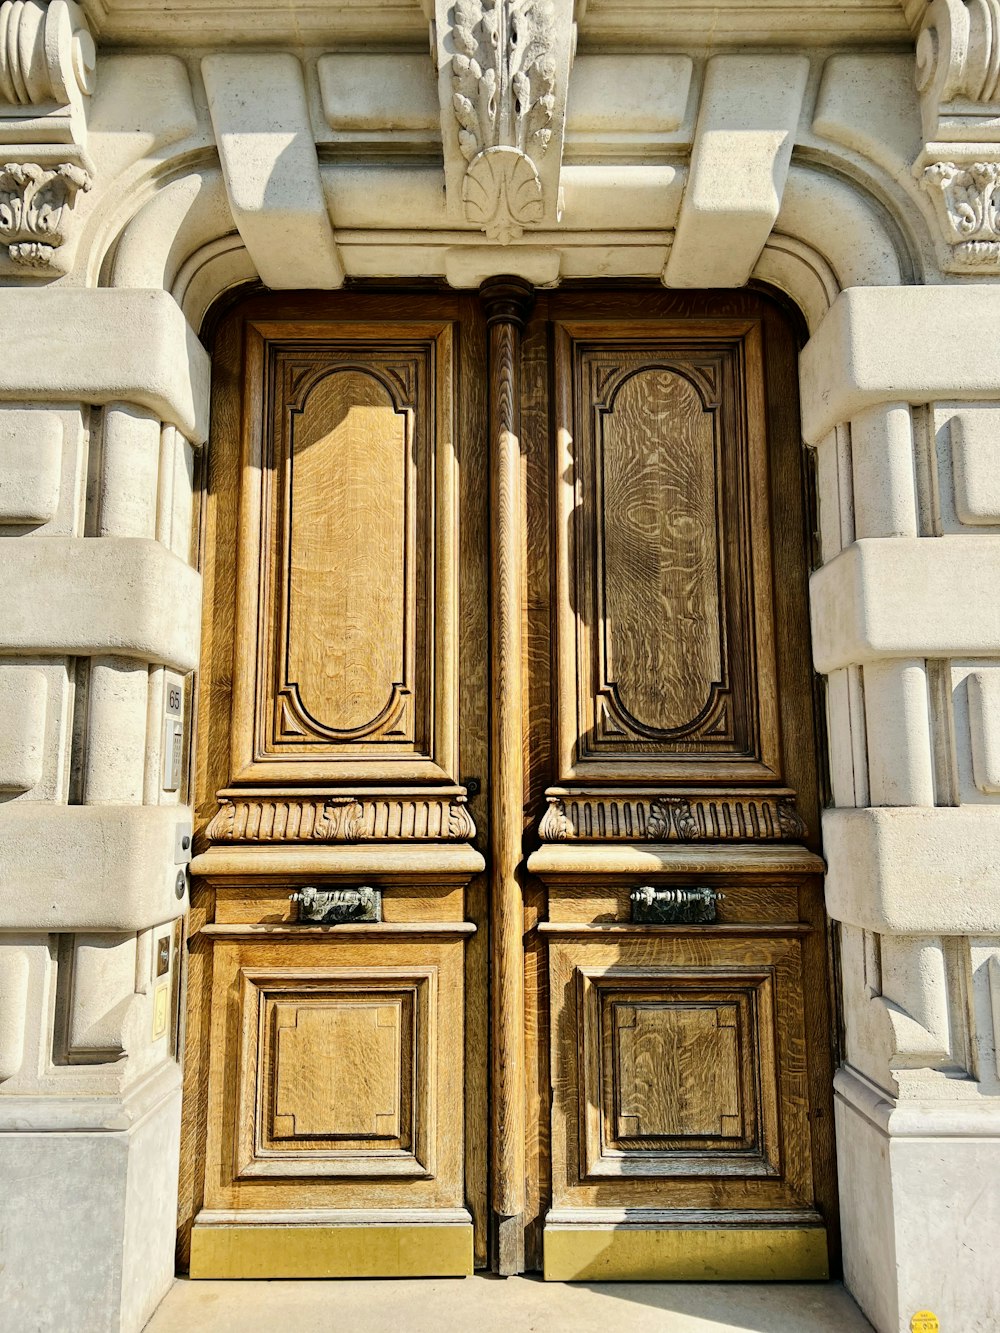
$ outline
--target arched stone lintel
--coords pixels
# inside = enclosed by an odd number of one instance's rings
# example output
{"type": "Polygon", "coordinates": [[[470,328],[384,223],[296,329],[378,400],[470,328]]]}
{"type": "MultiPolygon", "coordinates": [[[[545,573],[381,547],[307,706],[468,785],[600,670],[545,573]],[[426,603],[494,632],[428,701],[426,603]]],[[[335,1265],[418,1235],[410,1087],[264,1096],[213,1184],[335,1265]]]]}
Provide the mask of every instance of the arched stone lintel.
{"type": "MultiPolygon", "coordinates": [[[[903,241],[879,215],[878,203],[891,212],[889,201],[872,201],[863,189],[827,171],[793,161],[775,227],[751,276],[778,286],[801,308],[811,331],[815,329],[840,289],[853,286],[894,286],[908,281],[909,256],[899,254],[903,241]]],[[[256,278],[258,273],[236,230],[219,168],[202,168],[170,180],[125,225],[107,276],[114,287],[162,287],[173,294],[196,329],[213,301],[231,287],[256,278]]],[[[454,232],[429,229],[418,232],[384,232],[378,241],[386,249],[387,277],[451,275],[455,265],[454,232]]],[[[571,251],[584,245],[596,255],[593,276],[605,276],[608,265],[596,266],[596,256],[620,242],[623,235],[566,231],[531,237],[531,253],[571,251]]],[[[627,254],[614,267],[615,276],[653,276],[649,256],[670,243],[670,232],[637,232],[627,254]]],[[[340,243],[347,271],[351,275],[352,245],[349,236],[340,243]]],[[[370,244],[366,244],[365,276],[370,276],[370,244]]],[[[573,263],[574,275],[584,276],[579,264],[573,263]]],[[[522,247],[508,247],[513,258],[522,247]]]]}

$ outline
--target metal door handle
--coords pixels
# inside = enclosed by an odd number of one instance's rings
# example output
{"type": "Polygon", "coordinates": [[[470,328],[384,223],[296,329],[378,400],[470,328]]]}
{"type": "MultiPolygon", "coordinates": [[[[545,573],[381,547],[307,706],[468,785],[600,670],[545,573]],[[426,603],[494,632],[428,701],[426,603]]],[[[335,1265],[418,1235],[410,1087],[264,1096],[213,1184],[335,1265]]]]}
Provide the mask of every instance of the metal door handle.
{"type": "Polygon", "coordinates": [[[632,919],[633,923],[656,924],[709,924],[715,922],[717,914],[717,904],[725,896],[710,887],[674,888],[657,888],[646,884],[635,889],[630,894],[632,906],[632,919]]]}
{"type": "Polygon", "coordinates": [[[319,889],[314,886],[305,886],[289,895],[289,900],[298,904],[299,910],[298,919],[301,923],[342,924],[350,922],[380,922],[382,918],[381,911],[381,891],[371,886],[363,885],[352,888],[319,889]]]}

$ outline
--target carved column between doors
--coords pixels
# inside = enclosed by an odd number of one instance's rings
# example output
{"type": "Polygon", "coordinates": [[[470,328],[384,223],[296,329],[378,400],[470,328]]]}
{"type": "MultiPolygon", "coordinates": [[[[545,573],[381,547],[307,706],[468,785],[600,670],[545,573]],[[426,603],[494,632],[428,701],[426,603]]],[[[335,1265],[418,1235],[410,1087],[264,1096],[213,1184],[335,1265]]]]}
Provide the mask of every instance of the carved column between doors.
{"type": "Polygon", "coordinates": [[[524,1269],[525,1153],[525,1119],[526,1115],[523,946],[524,916],[521,877],[523,823],[522,682],[522,637],[523,561],[520,450],[519,367],[522,331],[534,297],[530,285],[517,278],[498,277],[486,282],[480,290],[489,330],[490,433],[491,667],[491,812],[492,1176],[492,1204],[495,1221],[497,1270],[506,1276],[524,1269]]]}

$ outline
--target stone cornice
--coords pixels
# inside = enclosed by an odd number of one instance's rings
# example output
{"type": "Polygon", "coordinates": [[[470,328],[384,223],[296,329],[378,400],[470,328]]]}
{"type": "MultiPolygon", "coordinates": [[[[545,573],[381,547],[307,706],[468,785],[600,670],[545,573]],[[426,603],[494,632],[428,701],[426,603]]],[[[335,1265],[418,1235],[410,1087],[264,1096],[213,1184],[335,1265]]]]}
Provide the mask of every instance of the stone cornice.
{"type": "MultiPolygon", "coordinates": [[[[714,50],[767,44],[798,47],[839,45],[906,44],[909,34],[900,0],[816,0],[793,7],[782,0],[662,0],[657,5],[644,0],[590,0],[590,4],[577,4],[582,49],[647,49],[661,52],[688,48],[704,52],[708,33],[714,50]]],[[[433,17],[434,0],[360,0],[356,3],[301,0],[293,6],[259,6],[247,0],[181,0],[166,7],[157,0],[83,0],[92,29],[105,42],[134,46],[188,46],[203,50],[214,45],[259,47],[263,44],[336,45],[363,43],[366,49],[426,49],[427,20],[433,17]]]]}

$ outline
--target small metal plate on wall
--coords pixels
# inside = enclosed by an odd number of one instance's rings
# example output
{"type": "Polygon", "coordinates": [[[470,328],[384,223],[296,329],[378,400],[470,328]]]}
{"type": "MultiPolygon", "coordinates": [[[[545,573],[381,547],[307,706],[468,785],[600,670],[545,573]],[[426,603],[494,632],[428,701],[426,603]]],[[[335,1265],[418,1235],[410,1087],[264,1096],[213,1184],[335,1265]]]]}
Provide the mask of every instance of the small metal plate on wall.
{"type": "Polygon", "coordinates": [[[649,885],[636,888],[630,895],[632,907],[631,922],[642,924],[711,924],[717,920],[717,903],[723,896],[712,888],[703,887],[659,889],[649,885]]]}
{"type": "Polygon", "coordinates": [[[303,924],[379,923],[382,919],[382,899],[380,890],[368,885],[346,888],[318,889],[314,886],[306,886],[290,895],[290,901],[298,903],[298,921],[303,924]]]}

